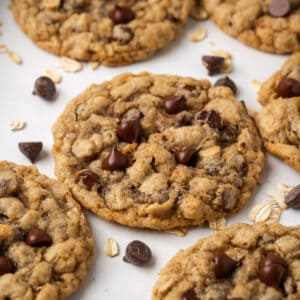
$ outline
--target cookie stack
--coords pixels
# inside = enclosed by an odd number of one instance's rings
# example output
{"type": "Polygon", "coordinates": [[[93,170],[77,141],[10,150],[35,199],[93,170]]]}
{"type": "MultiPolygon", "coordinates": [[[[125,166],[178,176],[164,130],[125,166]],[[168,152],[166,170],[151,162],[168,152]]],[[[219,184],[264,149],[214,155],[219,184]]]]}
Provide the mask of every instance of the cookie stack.
{"type": "MultiPolygon", "coordinates": [[[[147,59],[179,36],[189,16],[199,20],[209,17],[224,31],[256,49],[278,54],[293,53],[279,70],[261,86],[257,100],[264,106],[261,112],[250,114],[244,102],[236,98],[237,87],[228,76],[219,80],[214,86],[207,80],[171,75],[156,75],[145,72],[138,74],[124,73],[100,84],[94,84],[68,103],[53,126],[53,155],[58,182],[40,174],[34,166],[27,167],[4,161],[0,163],[0,299],[66,299],[77,289],[87,275],[93,256],[94,241],[81,206],[103,219],[134,227],[162,230],[173,230],[214,223],[241,210],[249,200],[260,179],[265,157],[263,148],[279,157],[300,173],[300,51],[300,21],[300,2],[292,0],[121,0],[27,0],[23,1],[11,0],[11,9],[16,21],[35,44],[51,53],[80,61],[98,62],[107,66],[119,66],[147,59]]],[[[300,243],[300,230],[298,226],[292,227],[261,222],[253,225],[235,224],[199,241],[192,247],[178,252],[161,271],[152,293],[152,300],[257,300],[300,299],[299,251],[300,243]]],[[[124,261],[140,266],[148,264],[152,256],[151,250],[142,241],[134,241],[128,245],[124,261]]],[[[41,77],[35,84],[35,94],[49,101],[55,98],[55,86],[49,77],[41,77]]],[[[202,58],[211,74],[223,72],[226,58],[207,56],[202,58]]],[[[33,163],[42,148],[42,144],[20,143],[19,148],[33,163]]],[[[300,208],[300,191],[299,186],[286,193],[285,206],[300,208]]],[[[116,244],[111,241],[109,251],[114,257],[116,244]]]]}

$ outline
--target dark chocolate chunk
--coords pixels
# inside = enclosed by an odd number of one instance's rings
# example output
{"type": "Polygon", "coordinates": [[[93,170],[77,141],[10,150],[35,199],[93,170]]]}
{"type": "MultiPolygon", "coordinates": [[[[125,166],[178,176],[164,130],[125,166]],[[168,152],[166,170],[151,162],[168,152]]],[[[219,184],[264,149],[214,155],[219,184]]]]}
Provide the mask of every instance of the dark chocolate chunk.
{"type": "Polygon", "coordinates": [[[214,86],[222,86],[230,88],[234,93],[235,95],[237,91],[236,83],[235,85],[234,81],[227,76],[226,76],[224,77],[223,77],[219,79],[215,82],[214,86]]]}
{"type": "Polygon", "coordinates": [[[225,125],[221,128],[222,136],[222,140],[229,143],[232,143],[236,141],[238,136],[238,132],[236,128],[230,125],[225,125]]]}
{"type": "Polygon", "coordinates": [[[286,98],[295,97],[296,97],[300,96],[300,81],[296,80],[296,79],[284,77],[285,78],[282,78],[276,88],[276,92],[278,96],[286,98]]]}
{"type": "Polygon", "coordinates": [[[229,277],[236,268],[238,264],[235,260],[232,259],[223,252],[221,251],[216,251],[214,254],[215,270],[215,274],[216,278],[224,278],[229,277]]]}
{"type": "Polygon", "coordinates": [[[165,111],[169,114],[176,114],[186,109],[186,100],[184,96],[169,96],[164,99],[164,107],[165,111]]]}
{"type": "Polygon", "coordinates": [[[0,256],[0,276],[7,273],[13,273],[14,271],[14,267],[13,263],[10,258],[9,258],[6,256],[0,256]]]}
{"type": "Polygon", "coordinates": [[[268,285],[271,286],[275,288],[279,288],[283,286],[283,284],[286,279],[288,271],[288,269],[286,261],[279,256],[279,255],[269,252],[262,259],[259,266],[259,279],[268,285]]]}
{"type": "Polygon", "coordinates": [[[111,171],[116,170],[124,170],[128,165],[128,159],[126,155],[121,152],[114,146],[111,151],[105,159],[103,160],[102,165],[102,169],[111,171]]]}
{"type": "Polygon", "coordinates": [[[293,188],[293,189],[289,191],[285,197],[285,202],[287,206],[292,208],[299,209],[300,209],[300,185],[298,185],[293,188]]]}
{"type": "Polygon", "coordinates": [[[92,190],[94,186],[100,185],[99,184],[99,177],[97,174],[90,170],[83,170],[79,172],[76,179],[77,182],[81,182],[85,185],[88,190],[92,190]]]}
{"type": "Polygon", "coordinates": [[[195,289],[189,289],[189,290],[185,292],[182,296],[181,300],[197,300],[199,299],[196,294],[194,290],[195,289]]]}
{"type": "Polygon", "coordinates": [[[152,254],[150,248],[144,243],[140,241],[136,240],[129,243],[126,249],[126,253],[123,259],[126,262],[134,264],[140,266],[142,266],[146,264],[151,260],[152,256],[152,254]]]}
{"type": "Polygon", "coordinates": [[[225,61],[224,57],[216,56],[208,56],[206,55],[202,57],[202,60],[208,71],[209,76],[215,75],[220,73],[222,68],[224,65],[225,61]]]}
{"type": "Polygon", "coordinates": [[[17,145],[19,146],[19,150],[33,163],[36,161],[42,149],[43,145],[43,143],[41,142],[21,142],[17,145]]]}
{"type": "Polygon", "coordinates": [[[136,143],[138,142],[141,135],[142,129],[141,124],[139,119],[132,119],[134,120],[121,121],[121,122],[117,129],[117,133],[118,137],[129,143],[136,143]]]}
{"type": "Polygon", "coordinates": [[[31,246],[34,247],[50,246],[52,244],[52,240],[51,238],[46,231],[43,230],[38,228],[39,227],[32,227],[32,229],[27,233],[26,238],[26,243],[31,246]]]}
{"type": "Polygon", "coordinates": [[[174,149],[174,153],[176,161],[180,164],[189,165],[194,159],[197,152],[198,152],[197,149],[190,147],[184,147],[180,148],[176,148],[174,149]]]}
{"type": "Polygon", "coordinates": [[[290,12],[292,7],[291,6],[290,0],[271,0],[269,7],[269,13],[274,17],[282,17],[287,16],[290,12]]]}
{"type": "Polygon", "coordinates": [[[45,76],[41,76],[35,81],[33,94],[36,95],[37,95],[47,100],[53,100],[55,96],[56,92],[56,88],[54,83],[50,78],[45,76]]]}
{"type": "Polygon", "coordinates": [[[122,6],[116,5],[114,9],[110,12],[109,16],[115,25],[120,24],[124,24],[128,23],[134,19],[135,18],[135,14],[132,9],[128,6],[122,6]]]}
{"type": "Polygon", "coordinates": [[[213,110],[210,111],[204,110],[202,111],[201,111],[197,118],[200,120],[204,121],[212,128],[216,130],[220,130],[223,126],[223,123],[219,113],[213,110]]]}

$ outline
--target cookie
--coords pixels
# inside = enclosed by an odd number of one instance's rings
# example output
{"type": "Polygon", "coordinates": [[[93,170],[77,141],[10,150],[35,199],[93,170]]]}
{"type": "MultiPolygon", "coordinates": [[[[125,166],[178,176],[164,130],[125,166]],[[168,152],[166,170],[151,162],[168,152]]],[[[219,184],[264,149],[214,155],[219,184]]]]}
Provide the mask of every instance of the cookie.
{"type": "Polygon", "coordinates": [[[77,289],[87,274],[93,255],[93,240],[88,225],[79,205],[73,199],[69,191],[61,184],[39,173],[35,167],[20,166],[2,160],[0,164],[0,290],[0,299],[21,299],[28,300],[65,299],[77,289]]]}
{"type": "Polygon", "coordinates": [[[262,85],[259,91],[259,102],[264,105],[269,102],[270,99],[285,98],[300,97],[300,52],[297,52],[289,57],[282,66],[280,70],[278,71],[267,80],[262,85]]]}
{"type": "Polygon", "coordinates": [[[193,246],[185,250],[179,251],[162,270],[153,290],[152,300],[203,300],[249,300],[253,299],[296,300],[300,298],[299,254],[300,240],[300,227],[286,227],[279,224],[269,225],[258,223],[254,225],[236,224],[199,241],[193,246]]]}
{"type": "Polygon", "coordinates": [[[99,85],[93,85],[67,105],[65,110],[53,127],[54,143],[53,149],[56,176],[69,186],[77,200],[84,206],[103,218],[131,226],[164,229],[202,224],[206,221],[235,213],[246,203],[259,178],[264,162],[264,156],[261,150],[261,141],[257,131],[243,103],[236,101],[232,91],[225,87],[212,88],[208,80],[198,80],[183,77],[143,73],[138,75],[124,74],[99,85]]]}
{"type": "Polygon", "coordinates": [[[179,34],[184,25],[193,4],[193,0],[156,0],[152,1],[144,0],[140,1],[134,0],[47,0],[37,1],[27,0],[23,1],[11,0],[11,9],[17,22],[25,33],[40,47],[54,54],[82,61],[98,61],[107,66],[114,66],[123,65],[146,59],[175,39],[179,34]]]}
{"type": "Polygon", "coordinates": [[[221,30],[236,38],[247,45],[263,51],[280,54],[295,52],[300,50],[300,5],[293,0],[291,5],[289,0],[225,0],[203,0],[204,7],[208,12],[211,18],[221,30]]]}

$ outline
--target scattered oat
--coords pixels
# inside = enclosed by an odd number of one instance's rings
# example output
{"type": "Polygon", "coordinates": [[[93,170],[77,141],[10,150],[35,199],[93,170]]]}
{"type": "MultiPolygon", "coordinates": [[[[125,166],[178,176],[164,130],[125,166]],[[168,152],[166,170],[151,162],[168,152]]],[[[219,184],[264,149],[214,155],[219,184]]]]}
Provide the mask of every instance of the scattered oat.
{"type": "Polygon", "coordinates": [[[209,228],[213,230],[220,230],[225,228],[226,226],[226,219],[224,217],[220,217],[222,218],[219,218],[215,220],[209,221],[209,228]]]}
{"type": "Polygon", "coordinates": [[[50,78],[53,82],[57,84],[61,82],[62,78],[62,76],[56,72],[52,70],[46,70],[44,73],[46,76],[50,78]]]}
{"type": "Polygon", "coordinates": [[[268,200],[267,200],[260,203],[253,207],[249,213],[249,217],[250,221],[255,222],[262,222],[267,220],[270,216],[272,212],[272,202],[268,200]]]}
{"type": "Polygon", "coordinates": [[[215,56],[223,57],[225,59],[224,64],[224,65],[221,70],[221,73],[231,73],[233,70],[232,59],[232,55],[228,51],[220,50],[215,50],[211,51],[212,55],[215,56]]]}
{"type": "Polygon", "coordinates": [[[272,209],[271,213],[269,217],[266,221],[267,224],[273,224],[279,222],[279,221],[281,214],[282,211],[279,206],[277,202],[273,200],[271,200],[272,202],[272,209]]]}
{"type": "Polygon", "coordinates": [[[259,92],[260,88],[262,84],[262,82],[258,80],[251,80],[251,82],[250,82],[252,87],[253,87],[256,92],[259,92]]]}
{"type": "Polygon", "coordinates": [[[280,184],[275,188],[267,192],[267,195],[276,202],[279,206],[281,210],[283,210],[287,209],[287,206],[285,202],[285,198],[289,191],[292,190],[293,187],[282,184],[280,184]]]}
{"type": "Polygon", "coordinates": [[[9,123],[10,130],[15,131],[24,129],[24,128],[26,124],[24,121],[18,120],[14,120],[9,123]]]}
{"type": "Polygon", "coordinates": [[[8,51],[7,47],[5,46],[7,45],[1,44],[0,45],[0,53],[4,53],[8,51]]]}
{"type": "Polygon", "coordinates": [[[22,63],[22,59],[19,55],[12,51],[8,51],[7,53],[9,57],[13,62],[17,64],[21,64],[22,63]]]}
{"type": "Polygon", "coordinates": [[[42,0],[42,3],[43,7],[48,8],[56,8],[60,6],[60,0],[42,0]]]}
{"type": "Polygon", "coordinates": [[[100,65],[100,63],[98,62],[90,62],[89,61],[88,66],[91,70],[96,70],[100,65]]]}
{"type": "Polygon", "coordinates": [[[107,256],[112,257],[117,256],[119,253],[119,247],[117,243],[114,239],[110,238],[108,238],[105,243],[105,251],[107,256]]]}
{"type": "Polygon", "coordinates": [[[205,30],[206,29],[200,28],[199,28],[189,35],[189,40],[193,42],[197,42],[201,41],[205,38],[207,34],[205,30]]]}
{"type": "Polygon", "coordinates": [[[66,57],[62,57],[56,64],[56,67],[61,69],[66,72],[71,72],[73,73],[81,71],[83,66],[82,65],[81,63],[77,61],[66,57]]]}
{"type": "Polygon", "coordinates": [[[176,228],[174,229],[169,229],[165,230],[165,232],[175,235],[179,237],[183,237],[184,236],[187,234],[187,229],[185,228],[176,228]]]}

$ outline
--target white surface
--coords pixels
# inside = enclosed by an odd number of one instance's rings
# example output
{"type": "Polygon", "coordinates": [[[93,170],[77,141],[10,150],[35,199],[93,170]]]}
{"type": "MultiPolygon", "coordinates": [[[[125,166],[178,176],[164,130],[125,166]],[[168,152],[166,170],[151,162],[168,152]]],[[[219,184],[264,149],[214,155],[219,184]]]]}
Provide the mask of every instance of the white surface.
{"type": "MultiPolygon", "coordinates": [[[[14,22],[11,13],[7,8],[8,0],[0,1],[0,19],[4,22],[1,28],[0,44],[4,43],[12,50],[22,56],[24,63],[20,66],[15,64],[4,54],[0,53],[0,134],[1,138],[0,159],[5,159],[21,164],[29,164],[27,159],[19,152],[17,144],[20,141],[28,141],[33,140],[42,141],[46,152],[36,164],[40,171],[52,177],[54,164],[51,154],[52,141],[51,126],[57,117],[63,110],[67,102],[92,83],[99,83],[123,72],[134,72],[147,71],[155,73],[183,75],[199,78],[207,77],[206,69],[201,65],[201,56],[215,49],[228,50],[233,56],[234,72],[229,76],[235,81],[239,88],[238,98],[244,100],[248,106],[254,109],[261,108],[256,100],[256,94],[249,82],[254,79],[265,80],[279,67],[286,57],[272,55],[256,51],[241,44],[223,33],[209,21],[198,23],[190,20],[185,30],[177,41],[147,61],[125,67],[115,68],[106,68],[101,66],[97,71],[90,71],[86,65],[82,73],[72,74],[62,73],[63,81],[58,87],[59,96],[56,101],[52,102],[43,101],[38,97],[32,95],[33,83],[47,69],[53,69],[58,58],[39,49],[25,36],[14,22]],[[205,28],[209,35],[203,42],[193,43],[188,40],[188,34],[199,27],[205,28]],[[26,121],[27,125],[23,131],[11,132],[8,125],[10,121],[18,119],[26,121]]],[[[96,299],[115,300],[124,299],[133,300],[150,299],[151,289],[157,277],[157,273],[178,250],[192,245],[197,239],[208,235],[211,231],[206,228],[199,228],[191,229],[187,235],[182,238],[161,232],[134,229],[101,220],[91,214],[87,214],[96,242],[96,253],[93,266],[87,279],[82,287],[71,299],[76,300],[83,299],[87,300],[96,299]],[[127,243],[137,238],[145,242],[151,247],[154,258],[152,265],[143,268],[124,263],[122,259],[127,243]],[[106,257],[104,250],[104,243],[107,237],[112,237],[120,244],[120,256],[113,258],[106,257]]],[[[238,221],[249,222],[247,216],[250,208],[267,197],[264,193],[280,183],[291,185],[299,184],[300,179],[298,174],[278,159],[268,154],[262,177],[262,185],[258,187],[249,203],[240,213],[228,219],[229,225],[238,221]]],[[[288,210],[283,213],[281,223],[288,225],[297,225],[297,211],[288,210]]],[[[212,77],[213,82],[218,78],[212,77]]]]}

